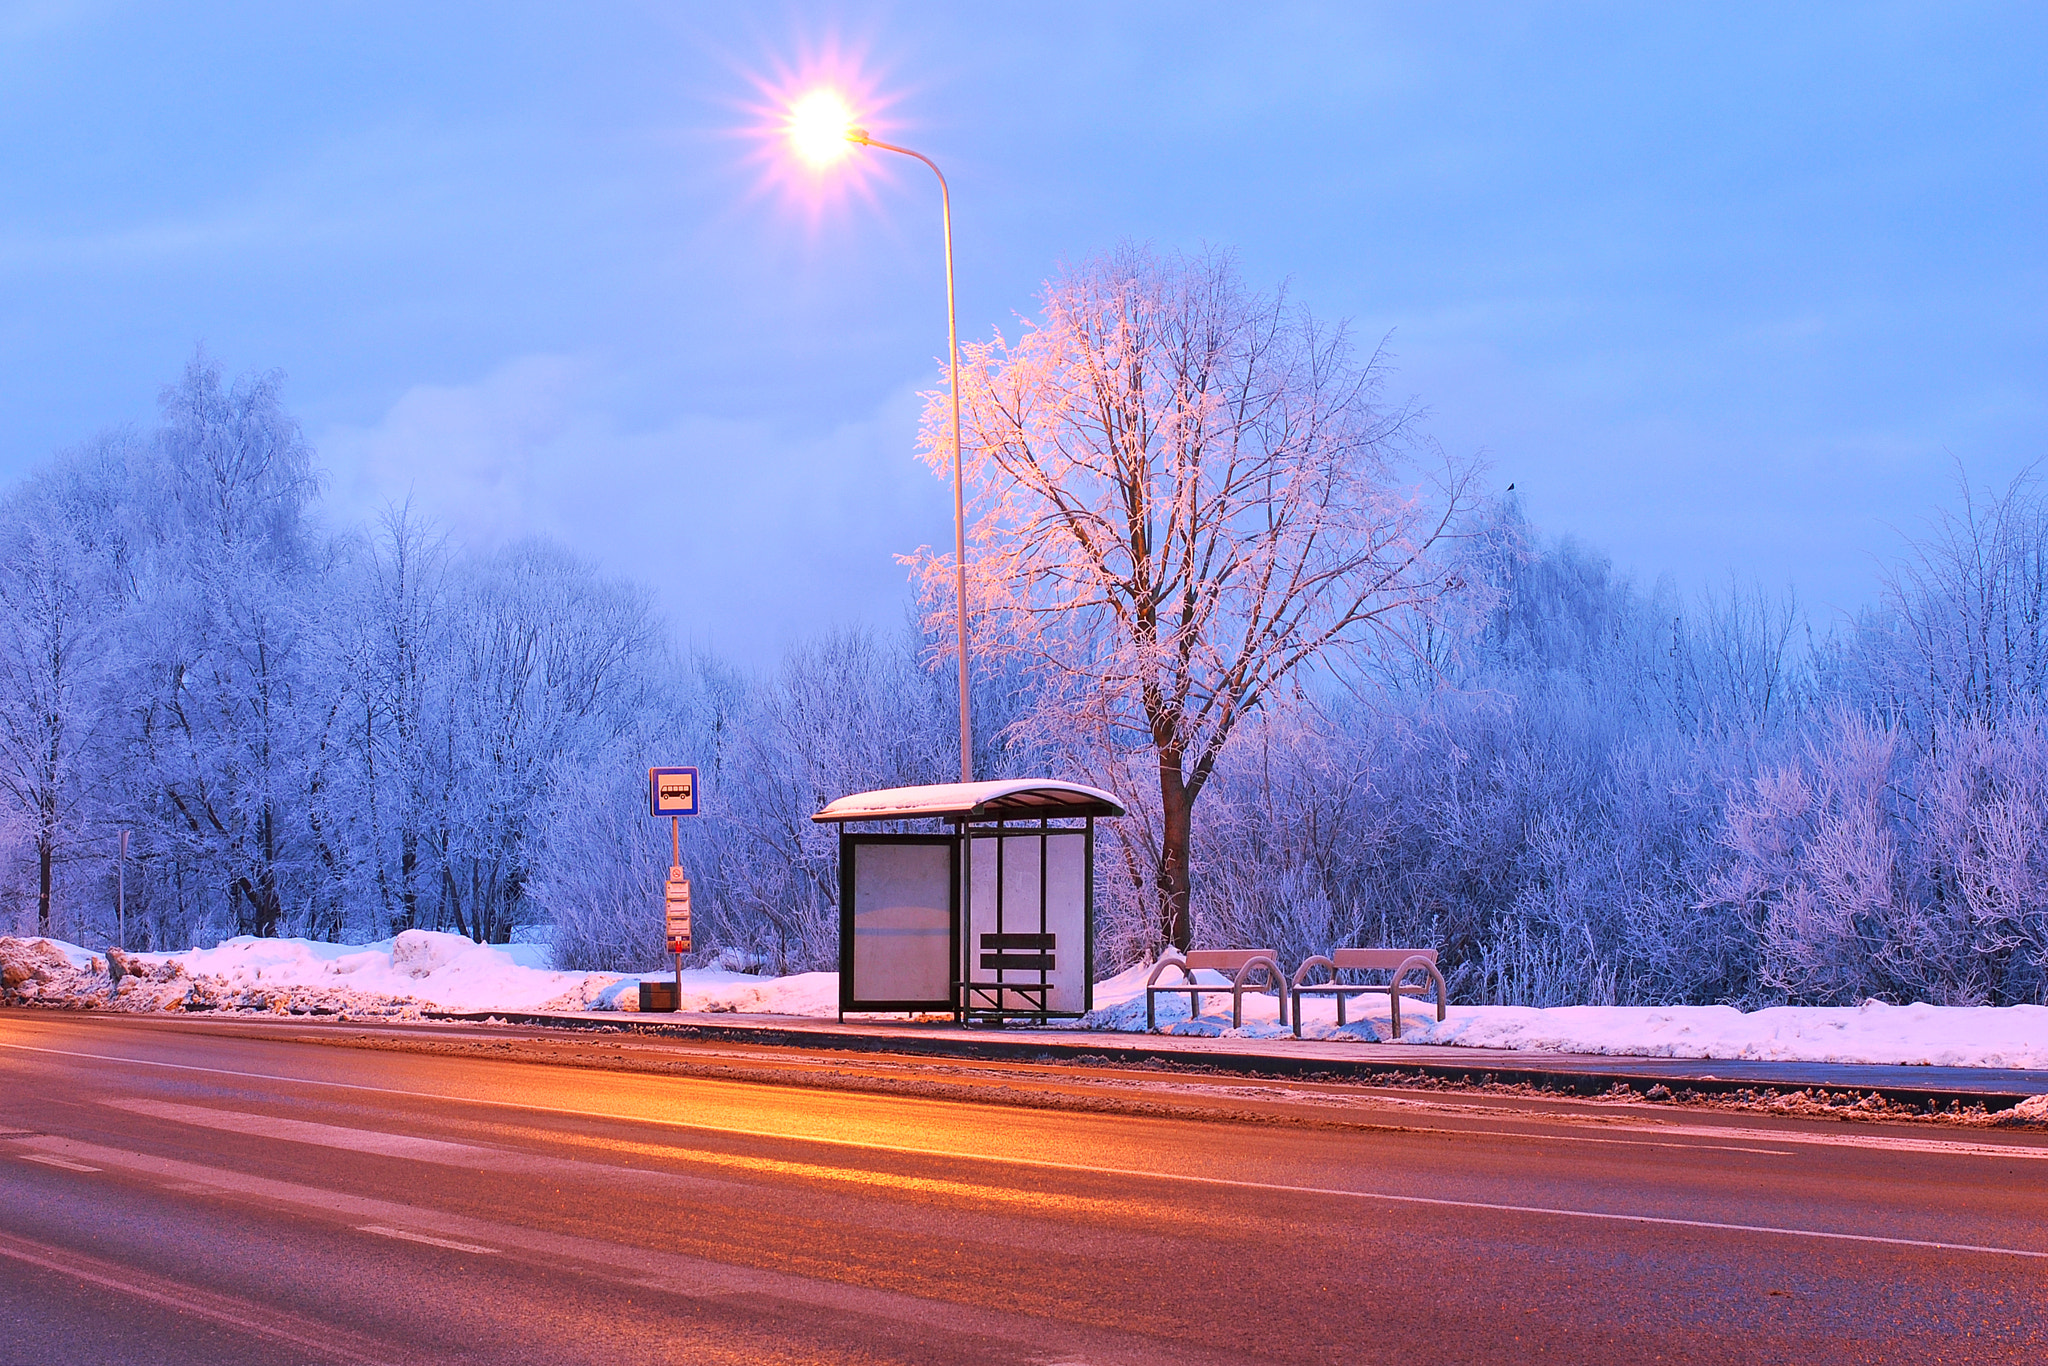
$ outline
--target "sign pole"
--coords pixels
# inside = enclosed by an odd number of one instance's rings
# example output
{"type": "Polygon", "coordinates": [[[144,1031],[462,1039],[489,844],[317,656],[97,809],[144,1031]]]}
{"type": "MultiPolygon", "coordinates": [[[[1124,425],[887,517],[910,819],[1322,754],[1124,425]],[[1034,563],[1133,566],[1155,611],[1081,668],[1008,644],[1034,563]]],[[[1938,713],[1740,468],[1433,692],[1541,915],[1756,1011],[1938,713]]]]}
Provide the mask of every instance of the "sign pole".
{"type": "MultiPolygon", "coordinates": [[[[672,815],[672,863],[671,880],[680,880],[681,874],[679,837],[680,815],[672,815]]],[[[671,939],[671,947],[675,949],[675,1011],[680,1014],[682,999],[682,953],[679,946],[680,941],[671,939]]]]}
{"type": "Polygon", "coordinates": [[[680,815],[698,815],[697,771],[694,767],[650,769],[650,815],[670,815],[672,824],[672,862],[663,894],[667,943],[675,963],[675,995],[672,1011],[681,1012],[683,956],[691,947],[690,887],[680,860],[680,815]]]}

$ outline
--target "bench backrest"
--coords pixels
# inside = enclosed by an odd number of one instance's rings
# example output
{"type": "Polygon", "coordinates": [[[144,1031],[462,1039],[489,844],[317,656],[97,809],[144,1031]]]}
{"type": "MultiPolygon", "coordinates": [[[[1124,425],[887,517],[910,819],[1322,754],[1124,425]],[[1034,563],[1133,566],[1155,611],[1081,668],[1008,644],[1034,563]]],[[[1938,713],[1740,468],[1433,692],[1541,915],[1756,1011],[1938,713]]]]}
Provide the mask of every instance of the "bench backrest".
{"type": "Polygon", "coordinates": [[[1051,972],[1055,967],[1056,936],[1049,933],[985,933],[980,936],[981,952],[979,961],[981,969],[1002,971],[1051,972]]]}
{"type": "Polygon", "coordinates": [[[1331,954],[1337,969],[1395,970],[1411,958],[1422,957],[1434,964],[1438,958],[1436,949],[1362,948],[1338,948],[1331,954]]]}
{"type": "Polygon", "coordinates": [[[1245,949],[1241,950],[1203,950],[1189,951],[1184,956],[1189,969],[1207,969],[1233,974],[1241,970],[1253,959],[1262,957],[1278,961],[1274,949],[1245,949]]]}
{"type": "Polygon", "coordinates": [[[1053,950],[1060,940],[1052,934],[982,934],[981,939],[981,969],[998,973],[1051,973],[1053,969],[1053,950]]]}

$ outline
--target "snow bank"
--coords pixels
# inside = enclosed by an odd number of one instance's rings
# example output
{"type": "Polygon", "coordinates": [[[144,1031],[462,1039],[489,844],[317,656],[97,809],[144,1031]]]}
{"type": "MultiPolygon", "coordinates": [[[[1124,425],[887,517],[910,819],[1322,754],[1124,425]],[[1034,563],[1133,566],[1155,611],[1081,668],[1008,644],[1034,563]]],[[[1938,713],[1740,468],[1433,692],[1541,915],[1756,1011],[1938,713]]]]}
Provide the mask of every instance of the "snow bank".
{"type": "Polygon", "coordinates": [[[1922,1003],[1895,1007],[1871,1000],[1855,1008],[1776,1007],[1746,1013],[1727,1006],[1660,1007],[1452,1008],[1443,1024],[1426,1017],[1426,1025],[1410,1034],[1405,1010],[1402,1043],[1429,1044],[1696,1059],[1736,1059],[2037,1069],[2048,1068],[2048,1006],[1938,1007],[1922,1003]]]}
{"type": "MultiPolygon", "coordinates": [[[[1938,1007],[1922,1003],[1899,1007],[1871,1001],[1854,1008],[1774,1007],[1747,1013],[1727,1006],[1545,1008],[1453,1005],[1442,1023],[1429,1003],[1404,1002],[1399,1045],[1469,1047],[1595,1055],[2034,1069],[2048,1068],[2048,1006],[1938,1007]]],[[[1232,1030],[1228,994],[1205,996],[1202,1016],[1191,1017],[1185,996],[1157,998],[1156,1015],[1162,1033],[1270,1039],[1293,1032],[1278,1023],[1278,1005],[1273,995],[1245,995],[1243,1027],[1232,1030]]],[[[1385,997],[1352,997],[1344,1030],[1335,1026],[1335,1002],[1323,997],[1305,1001],[1303,1037],[1393,1042],[1385,997]]],[[[1082,1022],[1090,1029],[1141,1031],[1145,1028],[1144,986],[1150,965],[1141,965],[1096,985],[1097,1010],[1082,1022]]],[[[1220,986],[1221,974],[1197,972],[1199,982],[1220,986]]]]}
{"type": "Polygon", "coordinates": [[[302,939],[233,938],[211,949],[130,955],[111,948],[103,957],[62,941],[0,939],[0,969],[10,1001],[113,1010],[247,1010],[295,1014],[348,1014],[417,1017],[423,1009],[532,1011],[589,1009],[592,998],[617,980],[613,975],[554,972],[533,965],[546,959],[544,947],[479,945],[460,935],[415,930],[369,945],[340,945],[302,939]]]}
{"type": "MultiPolygon", "coordinates": [[[[477,945],[463,936],[415,930],[369,945],[339,945],[300,939],[233,938],[214,948],[177,953],[100,955],[56,940],[0,938],[0,983],[8,1002],[119,1010],[222,1010],[413,1017],[428,1009],[514,1013],[637,1010],[640,976],[550,970],[541,945],[477,945]]],[[[1894,1007],[1871,1001],[1857,1008],[1780,1007],[1745,1013],[1729,1007],[1452,1007],[1440,1023],[1431,1005],[1405,1004],[1399,1044],[1652,1057],[2048,1069],[2048,1007],[1894,1007]]],[[[837,1013],[838,974],[818,972],[771,979],[712,968],[682,973],[683,1011],[828,1017],[837,1013]]],[[[1276,1040],[1293,1033],[1279,1024],[1275,997],[1247,994],[1242,1028],[1231,1029],[1228,994],[1205,997],[1203,1014],[1191,1017],[1186,997],[1159,997],[1156,1017],[1164,1033],[1276,1040]]],[[[1307,1002],[1304,1037],[1359,1042],[1393,1041],[1385,997],[1353,998],[1347,1027],[1336,1027],[1332,1000],[1307,1002]]],[[[1145,1030],[1144,964],[1096,984],[1096,1010],[1079,1023],[1082,1029],[1134,1032],[1145,1030]]],[[[1221,975],[1204,972],[1198,980],[1220,986],[1221,975]]],[[[674,981],[673,973],[656,972],[644,980],[674,981]]]]}
{"type": "MultiPolygon", "coordinates": [[[[424,1010],[524,1013],[637,1010],[640,976],[549,970],[545,945],[478,945],[462,935],[412,930],[375,943],[356,945],[297,939],[232,938],[213,948],[164,953],[94,953],[59,940],[0,938],[0,960],[8,1002],[126,1011],[225,1010],[418,1018],[424,1010]]],[[[820,972],[773,979],[716,969],[683,972],[684,1011],[829,1016],[837,1012],[837,974],[820,972]]],[[[673,982],[674,973],[648,973],[646,980],[673,982]]]]}
{"type": "MultiPolygon", "coordinates": [[[[821,1017],[838,1015],[838,973],[818,972],[767,978],[713,968],[683,970],[681,1008],[685,1012],[768,1014],[821,1017]]],[[[620,978],[592,999],[591,1009],[637,1010],[637,987],[641,981],[674,984],[677,976],[672,970],[620,978]]]]}
{"type": "Polygon", "coordinates": [[[499,1010],[586,1009],[591,996],[615,980],[612,975],[551,971],[527,965],[546,956],[543,946],[478,945],[463,935],[410,929],[391,939],[360,946],[296,939],[232,938],[211,949],[174,954],[131,956],[144,961],[175,961],[190,977],[220,981],[229,992],[259,992],[276,987],[320,987],[385,1001],[406,1001],[445,1010],[499,1010]]]}

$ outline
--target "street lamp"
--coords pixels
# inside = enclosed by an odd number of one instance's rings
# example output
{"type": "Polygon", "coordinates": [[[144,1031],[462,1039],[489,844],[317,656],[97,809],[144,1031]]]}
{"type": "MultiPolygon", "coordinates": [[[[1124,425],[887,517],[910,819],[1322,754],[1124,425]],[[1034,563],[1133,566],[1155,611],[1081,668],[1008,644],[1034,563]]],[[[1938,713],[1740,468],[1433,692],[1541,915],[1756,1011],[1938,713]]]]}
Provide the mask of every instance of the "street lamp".
{"type": "Polygon", "coordinates": [[[932,170],[941,188],[949,342],[949,365],[956,545],[956,598],[961,782],[972,782],[972,767],[965,570],[964,511],[957,328],[949,188],[942,172],[930,158],[911,149],[877,140],[853,123],[851,112],[838,96],[829,91],[815,91],[801,99],[791,111],[790,134],[798,153],[813,165],[823,167],[843,158],[855,144],[913,157],[932,170]]]}

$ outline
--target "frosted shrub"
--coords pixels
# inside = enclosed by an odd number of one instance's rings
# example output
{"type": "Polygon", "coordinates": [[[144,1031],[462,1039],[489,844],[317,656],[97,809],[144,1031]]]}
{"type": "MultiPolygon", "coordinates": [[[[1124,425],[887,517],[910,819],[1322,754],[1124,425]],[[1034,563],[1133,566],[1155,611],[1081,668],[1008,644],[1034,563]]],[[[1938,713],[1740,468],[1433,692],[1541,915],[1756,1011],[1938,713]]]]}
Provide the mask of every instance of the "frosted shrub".
{"type": "Polygon", "coordinates": [[[1750,794],[1731,808],[1725,838],[1732,857],[1712,886],[1712,904],[1758,930],[1764,980],[1788,1000],[1846,1004],[1867,998],[1960,1005],[2041,1001],[2048,952],[2048,737],[2039,719],[2022,712],[1996,728],[1968,718],[1933,725],[1926,752],[1914,753],[1902,729],[1850,715],[1838,716],[1800,759],[1759,778],[1750,794]]]}

